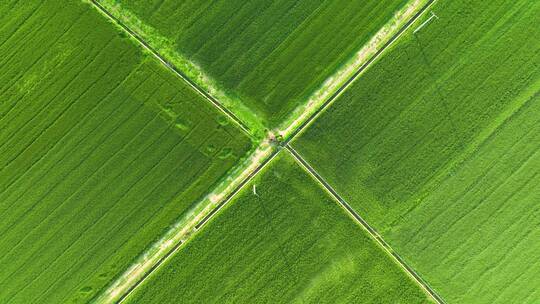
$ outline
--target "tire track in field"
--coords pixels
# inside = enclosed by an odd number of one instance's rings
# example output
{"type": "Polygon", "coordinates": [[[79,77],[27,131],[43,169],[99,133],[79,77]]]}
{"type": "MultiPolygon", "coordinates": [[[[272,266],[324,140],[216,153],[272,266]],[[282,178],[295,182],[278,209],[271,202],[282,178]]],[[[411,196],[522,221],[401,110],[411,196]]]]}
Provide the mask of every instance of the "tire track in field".
{"type": "Polygon", "coordinates": [[[96,0],[90,0],[89,2],[101,12],[119,26],[140,44],[144,49],[148,51],[163,65],[174,74],[181,79],[199,94],[202,96],[212,104],[220,111],[237,124],[243,132],[247,134],[250,138],[254,137],[254,131],[252,130],[230,110],[212,95],[201,88],[193,81],[189,78],[175,66],[163,57],[138,34],[117,18],[104,7],[96,0]]]}
{"type": "MultiPolygon", "coordinates": [[[[37,57],[29,58],[33,61],[31,64],[24,67],[26,71],[19,72],[16,76],[15,81],[11,81],[7,82],[7,85],[0,87],[0,96],[4,96],[11,89],[24,78],[29,71],[31,72],[33,68],[39,64],[43,58],[46,58],[46,56],[50,56],[49,54],[60,41],[65,38],[64,35],[67,35],[72,28],[72,27],[76,25],[75,21],[66,31],[62,33],[50,43],[47,50],[37,57]]],[[[19,102],[31,92],[31,90],[27,90],[22,96],[18,98],[14,101],[10,101],[12,104],[7,110],[3,110],[0,114],[0,121],[4,120],[18,104],[19,102]]],[[[18,47],[9,57],[5,62],[0,62],[0,66],[10,64],[10,61],[20,53],[18,47]]],[[[37,36],[41,30],[41,26],[38,30],[34,32],[37,36]]],[[[31,88],[35,88],[38,84],[36,83],[31,86],[31,88]]],[[[24,43],[21,46],[23,49],[25,45],[24,43]]],[[[26,40],[26,37],[23,37],[23,40],[26,40]]]]}
{"type": "Polygon", "coordinates": [[[303,159],[301,155],[288,144],[283,146],[307,172],[318,182],[323,186],[340,205],[344,209],[353,217],[355,221],[361,225],[370,235],[375,240],[416,283],[421,286],[424,291],[437,303],[442,304],[446,303],[403,259],[390,246],[371,225],[364,220],[333,188],[307,161],[303,159]]]}
{"type": "MultiPolygon", "coordinates": [[[[90,118],[97,109],[119,88],[126,83],[131,76],[134,72],[140,70],[137,68],[127,76],[112,90],[100,101],[95,105],[93,107],[83,119],[74,124],[70,130],[69,130],[54,144],[44,153],[31,163],[29,167],[23,172],[19,173],[19,176],[15,175],[4,189],[0,192],[0,196],[11,187],[11,186],[19,181],[39,163],[46,157],[50,154],[52,150],[56,148],[61,142],[65,141],[68,136],[78,128],[91,121],[90,118]]],[[[78,147],[79,144],[85,140],[87,136],[91,134],[94,130],[106,120],[110,118],[113,113],[111,112],[101,120],[101,122],[94,127],[91,132],[87,133],[84,137],[78,139],[77,143],[75,144],[74,148],[78,147]]],[[[61,160],[60,160],[54,165],[57,165],[61,160]]],[[[74,150],[69,150],[68,154],[69,153],[74,150]]],[[[47,175],[48,171],[44,173],[47,175]]],[[[3,172],[0,170],[0,174],[3,172]]]]}
{"type": "MultiPolygon", "coordinates": [[[[40,115],[45,115],[48,108],[49,108],[57,102],[59,103],[70,97],[64,96],[60,102],[57,98],[66,92],[69,92],[70,87],[77,83],[76,81],[78,77],[95,63],[98,57],[102,55],[104,50],[108,47],[112,41],[111,38],[95,55],[92,59],[85,63],[83,67],[77,71],[73,77],[60,89],[56,91],[53,97],[51,98],[38,110],[34,112],[30,119],[26,120],[23,125],[19,124],[17,130],[8,135],[4,142],[0,144],[0,151],[9,149],[12,141],[16,139],[22,131],[30,125],[33,131],[36,127],[36,124],[39,124],[39,119],[37,122],[33,121],[40,118],[40,115]],[[30,124],[34,122],[33,126],[30,124]]],[[[82,93],[78,94],[76,98],[72,101],[62,110],[58,113],[52,111],[50,115],[56,115],[52,123],[50,123],[42,130],[39,133],[32,141],[36,138],[40,136],[49,129],[49,128],[58,118],[62,116],[77,102],[80,97],[84,96],[94,85],[100,81],[99,77],[87,86],[87,87],[82,93]]],[[[100,77],[103,77],[112,67],[112,66],[105,68],[105,71],[101,73],[100,77]]],[[[13,160],[10,159],[2,162],[6,163],[2,165],[2,170],[13,160]]],[[[22,151],[26,150],[31,143],[31,142],[24,146],[22,151]]],[[[13,123],[13,120],[17,118],[15,115],[8,123],[13,123]]],[[[12,158],[17,156],[18,154],[10,157],[12,158]]]]}
{"type": "MultiPolygon", "coordinates": [[[[33,9],[24,19],[20,21],[16,29],[8,34],[0,44],[0,48],[4,46],[5,43],[19,33],[19,31],[24,29],[26,28],[25,26],[28,20],[32,19],[36,13],[42,7],[45,2],[46,1],[41,1],[38,6],[33,9]]],[[[5,27],[8,23],[7,23],[1,27],[0,26],[0,31],[3,31],[5,27]]],[[[30,34],[33,33],[33,30],[28,33],[25,34],[25,37],[30,34]]],[[[48,23],[47,19],[44,24],[48,23]]],[[[18,4],[16,3],[13,5],[15,6],[18,4]]],[[[40,27],[38,30],[42,29],[40,27]]]]}
{"type": "MultiPolygon", "coordinates": [[[[79,192],[82,187],[84,187],[89,180],[91,178],[109,162],[116,154],[120,152],[121,148],[114,154],[112,156],[108,161],[103,163],[91,173],[87,180],[70,194],[63,203],[53,209],[40,223],[36,225],[28,232],[26,236],[10,249],[7,253],[3,255],[0,261],[4,260],[10,252],[18,247],[20,243],[24,241],[32,232],[40,226],[42,222],[46,220],[59,208],[60,208],[77,193],[79,192]]],[[[120,128],[128,121],[130,120],[132,116],[127,116],[126,119],[119,123],[111,133],[103,136],[103,140],[95,146],[89,154],[93,154],[95,150],[102,146],[103,143],[111,138],[110,136],[120,128]]],[[[52,187],[41,198],[37,200],[38,202],[45,201],[45,198],[60,184],[63,179],[62,179],[52,187]]],[[[79,168],[83,162],[79,162],[77,165],[70,169],[66,176],[69,176],[73,172],[79,168]]],[[[27,215],[36,207],[35,203],[33,206],[22,215],[20,217],[27,215]]],[[[141,106],[140,106],[130,113],[135,113],[141,109],[141,106]]],[[[15,225],[20,221],[15,221],[11,226],[15,225]]],[[[116,175],[119,176],[124,171],[122,171],[116,175]]],[[[133,139],[132,139],[125,144],[129,144],[133,139]]],[[[8,232],[11,227],[4,231],[8,232]]],[[[45,242],[48,243],[49,239],[45,242]]],[[[34,254],[35,252],[31,253],[34,254]]]]}

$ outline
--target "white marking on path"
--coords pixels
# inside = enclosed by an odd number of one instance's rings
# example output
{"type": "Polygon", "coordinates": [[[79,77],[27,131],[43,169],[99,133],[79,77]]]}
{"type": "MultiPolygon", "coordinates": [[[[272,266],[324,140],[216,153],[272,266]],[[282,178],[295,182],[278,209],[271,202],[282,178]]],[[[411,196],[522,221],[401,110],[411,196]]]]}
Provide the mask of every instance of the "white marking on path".
{"type": "Polygon", "coordinates": [[[413,31],[413,34],[415,34],[430,22],[433,18],[439,19],[432,10],[431,12],[431,16],[419,26],[413,31]]]}
{"type": "Polygon", "coordinates": [[[259,196],[256,191],[256,184],[253,184],[253,194],[258,197],[259,196]]]}

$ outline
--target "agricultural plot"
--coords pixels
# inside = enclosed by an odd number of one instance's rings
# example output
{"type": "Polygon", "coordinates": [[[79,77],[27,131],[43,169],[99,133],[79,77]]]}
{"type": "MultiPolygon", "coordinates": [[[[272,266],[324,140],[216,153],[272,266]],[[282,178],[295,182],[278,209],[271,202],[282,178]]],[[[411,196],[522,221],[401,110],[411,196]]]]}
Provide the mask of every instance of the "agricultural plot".
{"type": "Polygon", "coordinates": [[[32,1],[2,1],[0,5],[0,68],[0,210],[0,303],[86,303],[123,270],[172,224],[209,192],[251,147],[249,139],[188,86],[159,65],[88,4],[81,1],[36,0],[32,1]]]}
{"type": "Polygon", "coordinates": [[[521,1],[439,1],[432,8],[436,16],[414,33],[419,25],[430,17],[429,13],[413,27],[381,58],[333,103],[293,145],[348,202],[373,225],[392,246],[450,303],[530,303],[538,301],[538,244],[539,208],[538,175],[540,66],[540,2],[521,1]]]}
{"type": "Polygon", "coordinates": [[[273,128],[286,119],[293,109],[301,105],[340,67],[345,63],[384,25],[391,21],[395,13],[408,2],[404,0],[366,1],[290,1],[286,0],[272,1],[193,1],[155,0],[151,1],[129,0],[99,0],[101,4],[139,33],[185,73],[215,95],[246,120],[262,121],[265,127],[273,128]]]}
{"type": "Polygon", "coordinates": [[[354,302],[371,303],[429,303],[427,296],[369,236],[360,226],[355,224],[330,196],[297,164],[289,154],[280,154],[229,204],[223,209],[204,227],[202,231],[186,244],[127,298],[127,303],[350,303],[354,302]]]}

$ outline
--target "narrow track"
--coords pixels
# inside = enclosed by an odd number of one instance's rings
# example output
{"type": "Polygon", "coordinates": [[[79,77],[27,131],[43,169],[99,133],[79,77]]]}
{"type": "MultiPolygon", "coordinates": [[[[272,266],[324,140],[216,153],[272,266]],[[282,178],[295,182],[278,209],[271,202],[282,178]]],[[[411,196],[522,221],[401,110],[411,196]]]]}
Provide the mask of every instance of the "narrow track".
{"type": "Polygon", "coordinates": [[[364,220],[333,188],[308,162],[304,160],[300,154],[289,145],[283,146],[306,171],[324,187],[340,205],[344,209],[359,223],[384,250],[408,273],[412,279],[416,281],[433,300],[439,304],[445,304],[445,301],[420,277],[415,270],[410,267],[390,246],[371,225],[364,220]]]}
{"type": "Polygon", "coordinates": [[[117,303],[123,303],[132,293],[136,288],[137,287],[147,279],[149,275],[162,265],[164,261],[165,261],[177,251],[181,246],[184,242],[182,240],[176,244],[171,251],[170,251],[165,255],[155,264],[147,271],[145,273],[140,279],[136,281],[136,283],[129,287],[127,291],[118,299],[117,303]]]}
{"type": "Polygon", "coordinates": [[[175,66],[163,57],[138,34],[111,13],[96,0],[90,0],[90,3],[94,5],[96,8],[124,30],[133,38],[145,49],[153,55],[162,64],[196,91],[196,92],[204,97],[223,113],[236,123],[250,138],[254,137],[254,132],[237,116],[231,111],[223,105],[220,101],[197,85],[195,82],[190,79],[175,66]]]}

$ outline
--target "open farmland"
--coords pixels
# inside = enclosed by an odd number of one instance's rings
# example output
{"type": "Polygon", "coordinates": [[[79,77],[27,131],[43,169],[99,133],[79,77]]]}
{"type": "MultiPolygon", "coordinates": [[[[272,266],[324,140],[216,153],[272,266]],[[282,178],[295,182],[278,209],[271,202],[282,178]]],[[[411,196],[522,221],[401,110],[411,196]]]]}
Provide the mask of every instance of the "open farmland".
{"type": "Polygon", "coordinates": [[[518,1],[437,1],[432,10],[437,15],[414,34],[414,29],[431,16],[426,15],[329,107],[293,145],[364,218],[450,303],[533,303],[539,301],[538,286],[539,232],[538,151],[540,144],[539,132],[540,52],[540,2],[522,0],[518,1]]]}
{"type": "Polygon", "coordinates": [[[129,266],[131,262],[169,226],[199,201],[238,161],[251,148],[250,140],[191,88],[160,66],[88,4],[81,1],[36,0],[32,1],[3,1],[0,5],[0,68],[0,214],[0,303],[85,303],[129,266]]]}
{"type": "Polygon", "coordinates": [[[247,120],[259,120],[267,127],[273,128],[286,119],[297,106],[304,105],[308,97],[312,94],[337,70],[346,62],[384,25],[391,21],[395,13],[408,2],[404,0],[366,1],[312,1],[308,0],[292,1],[283,0],[275,1],[193,1],[155,0],[151,1],[129,0],[99,0],[102,4],[140,34],[182,70],[202,86],[218,95],[222,101],[247,120]]]}
{"type": "Polygon", "coordinates": [[[379,303],[496,304],[540,302],[540,31],[540,2],[527,0],[367,0],[363,1],[155,0],[0,0],[0,299],[0,303],[379,303]]]}
{"type": "Polygon", "coordinates": [[[347,303],[355,302],[370,303],[429,303],[427,296],[391,259],[360,226],[355,224],[330,196],[297,164],[289,154],[280,154],[229,204],[212,219],[195,238],[185,245],[128,298],[128,303],[347,303]]]}

